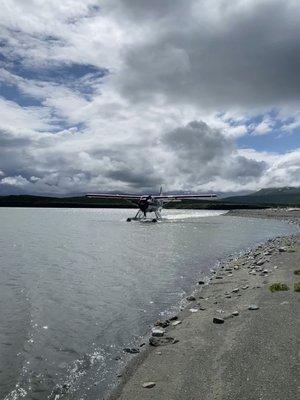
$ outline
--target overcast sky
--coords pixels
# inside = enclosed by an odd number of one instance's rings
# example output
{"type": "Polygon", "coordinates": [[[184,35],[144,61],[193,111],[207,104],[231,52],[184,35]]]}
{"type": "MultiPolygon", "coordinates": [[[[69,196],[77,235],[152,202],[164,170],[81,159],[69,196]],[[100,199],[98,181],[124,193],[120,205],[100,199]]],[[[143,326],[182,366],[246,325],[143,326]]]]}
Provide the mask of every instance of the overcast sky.
{"type": "Polygon", "coordinates": [[[149,192],[158,190],[161,185],[167,190],[202,191],[243,191],[275,186],[300,186],[300,0],[292,0],[13,0],[1,0],[0,31],[0,194],[22,193],[43,194],[71,194],[95,191],[149,192]]]}

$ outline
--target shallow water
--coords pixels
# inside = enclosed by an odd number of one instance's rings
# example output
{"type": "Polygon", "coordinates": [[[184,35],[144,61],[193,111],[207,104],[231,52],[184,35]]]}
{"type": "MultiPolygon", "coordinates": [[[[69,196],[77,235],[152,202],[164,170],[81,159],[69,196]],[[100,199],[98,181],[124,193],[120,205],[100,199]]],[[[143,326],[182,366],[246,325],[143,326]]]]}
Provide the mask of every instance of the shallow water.
{"type": "Polygon", "coordinates": [[[271,237],[295,232],[297,228],[279,221],[224,216],[212,211],[164,210],[165,220],[156,224],[124,221],[134,210],[86,209],[19,209],[0,208],[0,269],[1,273],[0,292],[0,398],[5,400],[20,399],[87,399],[92,400],[101,398],[113,382],[118,371],[131,356],[122,353],[124,347],[138,346],[149,329],[149,325],[167,311],[174,310],[196,281],[208,275],[210,268],[222,258],[245,249],[271,237]]]}

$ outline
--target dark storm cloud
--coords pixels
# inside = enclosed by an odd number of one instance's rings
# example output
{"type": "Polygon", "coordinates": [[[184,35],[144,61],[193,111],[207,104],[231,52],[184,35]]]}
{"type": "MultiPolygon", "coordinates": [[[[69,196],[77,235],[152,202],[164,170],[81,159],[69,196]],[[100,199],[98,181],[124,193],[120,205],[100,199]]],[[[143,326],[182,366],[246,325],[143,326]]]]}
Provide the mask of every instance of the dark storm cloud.
{"type": "MultiPolygon", "coordinates": [[[[176,24],[173,18],[167,18],[165,14],[157,17],[161,22],[160,28],[154,31],[152,37],[148,37],[127,49],[125,56],[126,66],[119,82],[122,92],[133,101],[149,101],[159,94],[165,96],[169,101],[193,103],[208,108],[227,108],[231,106],[244,106],[253,107],[279,105],[300,102],[300,86],[300,24],[299,5],[291,1],[274,0],[266,1],[240,2],[192,2],[197,5],[198,15],[190,14],[176,24]],[[209,14],[210,5],[215,11],[214,15],[209,14]],[[203,4],[203,11],[201,14],[201,3],[203,4]]],[[[128,14],[136,12],[139,8],[135,2],[128,1],[128,14]]],[[[159,13],[159,4],[151,10],[159,13]]],[[[140,14],[141,24],[144,16],[140,14]]]]}
{"type": "Polygon", "coordinates": [[[168,133],[163,137],[162,142],[170,149],[174,151],[184,159],[188,159],[191,163],[192,161],[207,163],[217,157],[222,157],[229,155],[233,149],[233,145],[232,140],[223,136],[217,129],[211,129],[207,124],[202,121],[192,121],[187,126],[178,128],[168,133]]]}
{"type": "Polygon", "coordinates": [[[237,156],[234,160],[230,160],[230,164],[226,170],[224,176],[228,179],[237,180],[235,179],[242,180],[246,180],[250,178],[257,178],[261,177],[265,170],[267,166],[265,162],[252,160],[241,156],[237,156]]]}
{"type": "Polygon", "coordinates": [[[217,178],[242,180],[249,180],[260,177],[264,172],[266,167],[265,163],[246,158],[237,154],[232,139],[225,137],[218,129],[212,129],[205,123],[201,121],[193,121],[187,125],[176,129],[168,133],[164,136],[162,141],[168,152],[173,153],[173,161],[171,164],[171,169],[176,176],[183,175],[186,182],[196,184],[202,184],[217,178]]]}
{"type": "Polygon", "coordinates": [[[137,189],[144,188],[149,188],[153,189],[159,187],[162,181],[161,176],[158,176],[152,168],[147,168],[147,166],[142,166],[139,164],[137,164],[135,169],[124,168],[120,170],[116,170],[110,171],[105,175],[115,181],[119,181],[124,182],[137,189]]]}
{"type": "Polygon", "coordinates": [[[134,19],[139,18],[140,21],[151,18],[158,18],[160,19],[170,15],[171,14],[178,17],[182,15],[189,7],[189,2],[184,1],[180,0],[141,0],[122,0],[117,2],[117,6],[122,8],[122,12],[128,15],[134,19]]]}

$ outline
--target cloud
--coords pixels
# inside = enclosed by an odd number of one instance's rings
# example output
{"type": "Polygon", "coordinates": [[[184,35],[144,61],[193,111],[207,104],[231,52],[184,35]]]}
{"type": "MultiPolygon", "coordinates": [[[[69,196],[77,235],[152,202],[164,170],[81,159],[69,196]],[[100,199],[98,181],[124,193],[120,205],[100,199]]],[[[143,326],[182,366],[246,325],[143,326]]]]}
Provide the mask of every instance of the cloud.
{"type": "Polygon", "coordinates": [[[262,161],[258,161],[239,155],[235,147],[232,139],[223,135],[219,130],[210,128],[207,124],[202,121],[192,121],[188,125],[176,129],[166,134],[163,138],[162,142],[166,148],[166,152],[171,155],[167,162],[169,173],[169,179],[175,180],[174,185],[180,185],[180,181],[184,182],[183,188],[187,190],[191,185],[200,189],[202,186],[221,178],[225,181],[233,180],[241,183],[249,183],[255,179],[260,178],[266,169],[266,164],[262,161]]]}
{"type": "MultiPolygon", "coordinates": [[[[214,1],[194,1],[187,3],[182,18],[183,23],[173,23],[176,13],[168,1],[164,8],[170,7],[168,11],[159,15],[160,4],[154,4],[151,14],[157,11],[157,20],[149,22],[147,11],[144,17],[139,14],[140,22],[146,31],[149,24],[156,28],[151,36],[146,34],[128,49],[124,57],[125,66],[119,78],[120,91],[133,102],[154,99],[159,95],[174,103],[187,102],[209,109],[236,107],[255,109],[285,104],[299,104],[300,95],[297,89],[299,84],[300,50],[300,26],[299,22],[300,4],[294,1],[238,1],[234,2],[214,1]]],[[[130,18],[141,8],[134,2],[127,2],[123,10],[130,18]]]]}
{"type": "Polygon", "coordinates": [[[239,0],[233,3],[222,0],[193,0],[186,2],[179,0],[152,1],[140,0],[68,0],[64,1],[4,0],[0,22],[0,79],[1,83],[0,112],[0,193],[20,192],[62,194],[101,190],[154,191],[163,183],[167,190],[232,190],[255,189],[261,186],[299,184],[299,153],[297,149],[285,154],[237,148],[236,139],[241,137],[271,134],[280,127],[282,134],[297,132],[299,127],[300,7],[299,2],[291,0],[239,0]]]}

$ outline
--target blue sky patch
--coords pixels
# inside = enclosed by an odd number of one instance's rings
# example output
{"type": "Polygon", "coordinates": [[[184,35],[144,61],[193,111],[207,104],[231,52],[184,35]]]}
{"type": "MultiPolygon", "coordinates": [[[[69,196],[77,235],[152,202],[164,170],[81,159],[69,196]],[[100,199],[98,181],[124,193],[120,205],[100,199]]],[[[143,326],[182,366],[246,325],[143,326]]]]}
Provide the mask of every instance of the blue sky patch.
{"type": "Polygon", "coordinates": [[[283,154],[288,151],[294,150],[295,148],[299,147],[300,143],[300,128],[292,133],[284,133],[280,130],[275,129],[271,133],[264,135],[253,135],[249,134],[237,139],[236,143],[238,148],[252,148],[258,151],[263,151],[274,152],[278,153],[283,154]]]}

